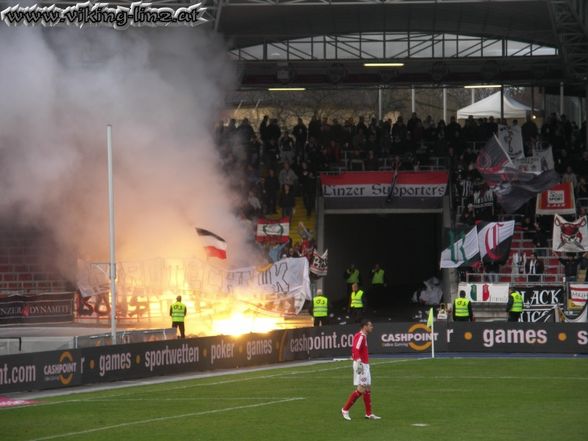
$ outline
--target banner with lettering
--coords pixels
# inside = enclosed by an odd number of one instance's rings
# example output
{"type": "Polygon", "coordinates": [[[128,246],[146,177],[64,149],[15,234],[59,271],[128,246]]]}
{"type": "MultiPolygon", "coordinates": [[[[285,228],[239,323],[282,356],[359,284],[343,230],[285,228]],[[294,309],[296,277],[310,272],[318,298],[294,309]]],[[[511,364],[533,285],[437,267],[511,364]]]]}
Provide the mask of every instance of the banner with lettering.
{"type": "Polygon", "coordinates": [[[336,175],[321,174],[322,193],[325,198],[364,198],[368,197],[417,198],[442,198],[446,193],[448,181],[448,175],[447,171],[423,172],[398,172],[395,180],[394,172],[383,171],[379,172],[347,172],[336,175]]]}
{"type": "Polygon", "coordinates": [[[73,292],[56,292],[54,293],[37,293],[33,294],[19,293],[5,295],[0,298],[0,324],[27,323],[73,322],[73,292]]]}
{"type": "Polygon", "coordinates": [[[565,304],[565,298],[566,294],[563,286],[559,285],[538,285],[534,286],[516,286],[512,288],[522,293],[525,307],[539,307],[561,305],[565,304]]]}
{"type": "Polygon", "coordinates": [[[310,290],[309,263],[306,258],[287,258],[260,268],[252,267],[228,271],[225,276],[222,291],[235,294],[240,302],[249,304],[257,309],[283,314],[298,314],[304,305],[305,300],[312,300],[312,295],[310,290]]]}
{"type": "Polygon", "coordinates": [[[485,263],[495,262],[493,263],[503,264],[507,261],[510,251],[511,243],[514,232],[515,220],[503,222],[482,222],[477,226],[478,230],[478,242],[480,255],[480,259],[485,263]]]}
{"type": "Polygon", "coordinates": [[[118,274],[117,281],[117,297],[120,311],[124,311],[138,297],[144,298],[155,297],[163,304],[171,305],[178,294],[198,305],[206,305],[206,312],[212,315],[221,315],[230,313],[236,304],[252,309],[265,311],[278,314],[297,314],[301,309],[305,300],[311,300],[308,258],[301,257],[283,259],[262,267],[252,267],[228,270],[212,265],[208,262],[194,258],[177,259],[161,258],[139,261],[121,262],[117,263],[118,274]]]}
{"type": "Polygon", "coordinates": [[[456,234],[450,231],[450,246],[441,252],[440,268],[456,268],[467,264],[474,259],[479,260],[479,249],[477,228],[473,227],[469,232],[463,232],[456,234]]]}

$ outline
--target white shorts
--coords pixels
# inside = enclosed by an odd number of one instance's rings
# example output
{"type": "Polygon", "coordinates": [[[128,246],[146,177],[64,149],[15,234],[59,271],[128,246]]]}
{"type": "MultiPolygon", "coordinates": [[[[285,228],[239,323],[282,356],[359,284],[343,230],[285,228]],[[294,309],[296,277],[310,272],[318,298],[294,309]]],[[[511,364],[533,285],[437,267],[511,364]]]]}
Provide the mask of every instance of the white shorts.
{"type": "Polygon", "coordinates": [[[359,374],[357,372],[357,368],[360,363],[359,361],[353,361],[353,386],[370,386],[371,384],[370,365],[364,363],[362,364],[363,368],[363,372],[359,374]]]}

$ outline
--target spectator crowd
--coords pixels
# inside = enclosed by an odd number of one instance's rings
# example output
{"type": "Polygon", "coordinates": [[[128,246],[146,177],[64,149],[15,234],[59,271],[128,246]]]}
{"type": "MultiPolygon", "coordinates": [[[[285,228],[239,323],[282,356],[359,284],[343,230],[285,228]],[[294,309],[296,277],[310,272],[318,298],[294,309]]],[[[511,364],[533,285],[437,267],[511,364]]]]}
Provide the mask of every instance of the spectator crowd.
{"type": "MultiPolygon", "coordinates": [[[[351,170],[426,170],[444,168],[449,170],[453,204],[458,227],[472,225],[481,220],[491,221],[505,218],[491,189],[485,184],[476,168],[476,159],[479,150],[498,129],[499,121],[491,117],[476,119],[470,117],[461,124],[452,116],[448,124],[442,120],[436,122],[428,115],[423,121],[415,112],[406,120],[401,116],[383,121],[376,118],[350,117],[343,121],[314,115],[307,123],[301,117],[293,127],[284,127],[277,120],[266,115],[256,129],[246,117],[238,123],[234,118],[226,124],[220,121],[214,132],[224,171],[229,178],[230,185],[242,196],[236,204],[240,218],[254,226],[258,217],[282,214],[291,220],[295,207],[295,197],[301,196],[307,217],[313,216],[318,186],[318,173],[351,170]]],[[[562,182],[572,182],[578,203],[578,216],[584,215],[588,200],[588,150],[585,144],[586,122],[579,127],[563,115],[550,114],[539,127],[530,115],[521,126],[525,155],[530,157],[535,149],[552,148],[555,169],[562,175],[562,182]]],[[[535,242],[537,258],[542,259],[554,218],[550,216],[535,216],[533,199],[521,208],[514,216],[520,229],[535,242]]],[[[308,245],[290,243],[283,250],[284,255],[296,256],[305,254],[303,248],[313,249],[308,245]]],[[[499,268],[486,268],[487,272],[497,272],[499,268]]],[[[518,125],[518,120],[513,120],[509,124],[518,125]]],[[[524,256],[525,264],[532,256],[524,256]]],[[[533,271],[542,266],[533,264],[533,271]]]]}

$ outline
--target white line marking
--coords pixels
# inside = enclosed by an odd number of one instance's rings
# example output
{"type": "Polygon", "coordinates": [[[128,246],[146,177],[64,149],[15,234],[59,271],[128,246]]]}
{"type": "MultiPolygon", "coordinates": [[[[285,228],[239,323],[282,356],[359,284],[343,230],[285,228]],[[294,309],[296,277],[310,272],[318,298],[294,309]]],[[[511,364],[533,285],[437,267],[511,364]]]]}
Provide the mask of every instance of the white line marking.
{"type": "Polygon", "coordinates": [[[29,441],[42,441],[92,433],[136,425],[170,420],[175,419],[213,414],[218,413],[266,406],[294,401],[303,400],[304,398],[297,397],[286,399],[248,405],[238,406],[227,408],[219,409],[176,415],[134,421],[107,426],[99,427],[82,431],[53,435],[45,437],[33,439],[29,441]]]}
{"type": "Polygon", "coordinates": [[[423,423],[413,423],[412,426],[419,427],[425,427],[429,426],[429,424],[423,423]]]}
{"type": "Polygon", "coordinates": [[[461,376],[463,375],[455,376],[437,376],[433,375],[429,376],[420,376],[416,375],[404,376],[384,376],[376,375],[377,378],[405,380],[408,379],[461,379],[484,380],[536,380],[538,381],[555,380],[588,381],[588,377],[552,377],[554,376],[544,377],[506,376],[461,376]]]}
{"type": "MultiPolygon", "coordinates": [[[[167,398],[155,398],[151,399],[143,398],[93,398],[77,401],[86,402],[110,402],[133,401],[158,401],[156,402],[165,401],[220,401],[224,400],[233,401],[239,401],[272,400],[295,399],[305,399],[305,397],[245,397],[247,396],[239,397],[204,397],[201,396],[197,397],[189,397],[167,398]]],[[[461,390],[463,389],[455,389],[455,391],[461,390]]]]}
{"type": "MultiPolygon", "coordinates": [[[[320,369],[306,370],[302,370],[275,374],[225,380],[207,383],[203,383],[173,387],[166,388],[166,392],[173,390],[181,390],[199,387],[203,387],[221,385],[248,381],[263,380],[273,378],[310,374],[314,374],[320,372],[327,372],[342,369],[347,369],[351,370],[351,364],[347,365],[320,369]]],[[[375,365],[392,364],[415,360],[419,359],[402,359],[398,360],[392,360],[383,362],[375,363],[375,365]]],[[[109,395],[106,398],[127,396],[142,393],[149,393],[146,391],[135,391],[123,394],[109,395]]]]}
{"type": "MultiPolygon", "coordinates": [[[[166,392],[172,390],[181,390],[199,387],[214,386],[247,381],[262,380],[266,379],[317,373],[343,369],[351,369],[351,364],[347,364],[339,366],[332,366],[328,368],[307,370],[298,370],[290,372],[233,379],[208,383],[187,385],[166,388],[166,392]]],[[[112,389],[126,389],[131,391],[127,393],[115,394],[104,396],[105,399],[135,395],[143,393],[151,393],[151,391],[137,390],[132,390],[141,387],[148,387],[163,384],[159,382],[152,384],[147,383],[148,380],[144,379],[137,384],[121,386],[114,384],[112,389]]],[[[28,408],[85,401],[91,401],[92,397],[88,399],[67,400],[50,402],[44,402],[33,404],[26,406],[28,408]]],[[[383,361],[369,364],[376,366],[422,360],[428,360],[428,358],[411,358],[409,359],[398,359],[383,361]]],[[[99,391],[72,391],[71,394],[84,393],[97,393],[104,392],[104,389],[99,391]]],[[[183,382],[202,379],[200,376],[193,378],[188,378],[184,380],[175,380],[175,382],[183,382]]],[[[292,366],[275,366],[274,369],[292,369],[292,366]]],[[[1,409],[1,411],[7,411],[12,409],[23,408],[20,406],[1,409]]],[[[233,375],[237,373],[224,373],[227,375],[233,375]]]]}

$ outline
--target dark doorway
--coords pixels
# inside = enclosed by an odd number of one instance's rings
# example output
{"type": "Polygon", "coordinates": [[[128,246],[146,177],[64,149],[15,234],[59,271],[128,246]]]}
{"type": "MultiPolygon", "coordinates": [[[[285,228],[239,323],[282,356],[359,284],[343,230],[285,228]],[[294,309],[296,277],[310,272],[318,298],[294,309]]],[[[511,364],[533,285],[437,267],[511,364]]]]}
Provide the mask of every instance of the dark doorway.
{"type": "Polygon", "coordinates": [[[442,215],[438,213],[412,213],[408,214],[355,214],[325,215],[325,249],[329,249],[329,271],[324,283],[325,291],[331,299],[333,306],[341,308],[346,307],[348,296],[344,275],[345,270],[352,262],[361,271],[362,288],[367,292],[368,309],[376,305],[380,309],[395,309],[403,305],[410,305],[413,292],[420,287],[423,281],[433,276],[439,276],[439,261],[442,232],[442,215]],[[369,293],[371,282],[370,270],[376,262],[385,269],[387,284],[379,299],[370,299],[369,293]]]}

